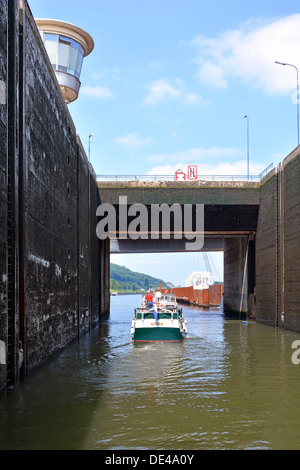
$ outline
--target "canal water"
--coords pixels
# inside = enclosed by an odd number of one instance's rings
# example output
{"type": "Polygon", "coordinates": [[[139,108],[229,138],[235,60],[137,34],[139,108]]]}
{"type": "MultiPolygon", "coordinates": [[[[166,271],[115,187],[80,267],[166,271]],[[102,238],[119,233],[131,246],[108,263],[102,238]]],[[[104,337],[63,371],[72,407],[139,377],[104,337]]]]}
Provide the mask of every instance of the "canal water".
{"type": "Polygon", "coordinates": [[[293,342],[300,339],[300,335],[258,324],[227,319],[219,309],[207,311],[186,305],[184,311],[188,324],[188,337],[181,343],[133,344],[130,339],[130,332],[133,309],[139,303],[139,295],[111,297],[111,315],[109,320],[83,337],[80,343],[73,344],[43,367],[18,388],[0,400],[0,449],[55,449],[150,450],[253,449],[300,449],[300,365],[293,363],[292,354],[296,352],[292,347],[293,342]]]}

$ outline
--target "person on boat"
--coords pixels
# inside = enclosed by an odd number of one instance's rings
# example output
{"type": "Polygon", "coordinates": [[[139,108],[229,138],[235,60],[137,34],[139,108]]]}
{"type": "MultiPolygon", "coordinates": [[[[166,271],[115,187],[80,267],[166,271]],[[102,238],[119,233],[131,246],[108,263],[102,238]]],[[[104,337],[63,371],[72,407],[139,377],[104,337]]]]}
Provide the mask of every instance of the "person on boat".
{"type": "Polygon", "coordinates": [[[153,306],[153,296],[150,291],[149,289],[145,297],[145,299],[147,303],[147,308],[152,308],[153,306]]]}

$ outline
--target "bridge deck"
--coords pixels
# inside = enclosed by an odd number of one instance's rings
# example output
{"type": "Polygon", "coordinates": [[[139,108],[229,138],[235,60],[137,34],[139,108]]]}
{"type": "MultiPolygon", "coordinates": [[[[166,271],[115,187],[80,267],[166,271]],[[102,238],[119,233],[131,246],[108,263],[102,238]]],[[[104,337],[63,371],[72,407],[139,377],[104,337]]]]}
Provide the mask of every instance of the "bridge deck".
{"type": "Polygon", "coordinates": [[[97,181],[98,188],[100,193],[101,203],[119,204],[119,196],[126,196],[129,204],[139,203],[144,204],[160,204],[164,203],[169,204],[177,203],[182,204],[195,204],[234,205],[238,204],[247,205],[259,205],[260,201],[260,193],[261,183],[258,181],[155,181],[97,181]]]}

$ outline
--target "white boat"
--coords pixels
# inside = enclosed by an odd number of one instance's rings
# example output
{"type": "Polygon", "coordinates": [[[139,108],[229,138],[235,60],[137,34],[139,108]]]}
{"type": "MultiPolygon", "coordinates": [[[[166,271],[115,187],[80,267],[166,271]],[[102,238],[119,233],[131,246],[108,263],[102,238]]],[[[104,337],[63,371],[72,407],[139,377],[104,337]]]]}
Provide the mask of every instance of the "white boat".
{"type": "Polygon", "coordinates": [[[152,307],[147,307],[147,303],[145,299],[145,295],[142,295],[140,307],[134,308],[134,317],[132,321],[131,333],[133,342],[178,342],[182,340],[187,333],[187,323],[182,312],[182,308],[178,308],[175,294],[165,294],[158,291],[155,294],[152,307]]]}

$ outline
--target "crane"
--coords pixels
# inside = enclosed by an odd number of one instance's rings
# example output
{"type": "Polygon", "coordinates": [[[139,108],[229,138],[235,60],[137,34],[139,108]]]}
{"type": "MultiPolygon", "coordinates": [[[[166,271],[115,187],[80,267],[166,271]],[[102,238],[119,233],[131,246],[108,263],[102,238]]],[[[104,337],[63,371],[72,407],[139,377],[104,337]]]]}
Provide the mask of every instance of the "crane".
{"type": "Polygon", "coordinates": [[[212,259],[210,257],[210,260],[207,252],[202,252],[203,256],[207,271],[213,274],[212,271],[210,261],[211,261],[214,267],[216,273],[219,279],[220,279],[219,273],[218,272],[214,264],[212,259]]]}
{"type": "Polygon", "coordinates": [[[208,255],[206,252],[202,252],[206,267],[206,270],[211,273],[212,273],[212,272],[209,260],[208,255]]]}

